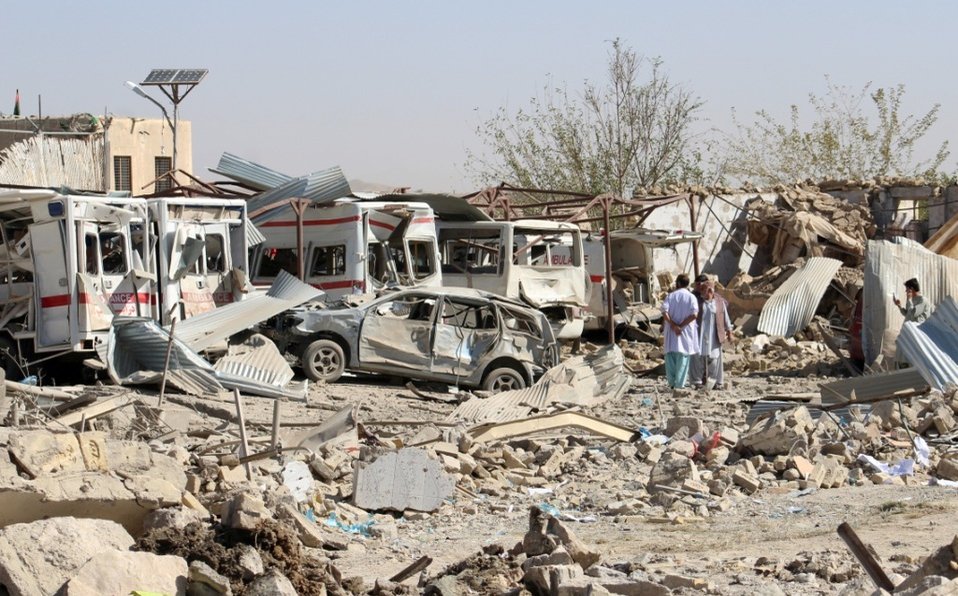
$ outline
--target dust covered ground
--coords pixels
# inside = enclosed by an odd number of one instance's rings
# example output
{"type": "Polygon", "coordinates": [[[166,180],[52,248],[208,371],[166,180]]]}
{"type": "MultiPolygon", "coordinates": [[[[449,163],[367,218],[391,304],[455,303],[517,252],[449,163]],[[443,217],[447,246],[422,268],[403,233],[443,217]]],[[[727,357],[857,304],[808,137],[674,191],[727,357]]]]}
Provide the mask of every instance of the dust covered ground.
{"type": "MultiPolygon", "coordinates": [[[[520,485],[478,490],[475,498],[458,492],[435,513],[377,515],[379,530],[373,537],[342,533],[348,544],[347,550],[326,552],[345,577],[360,576],[368,586],[389,577],[424,555],[435,559],[428,571],[431,576],[493,544],[513,548],[528,528],[528,509],[534,505],[550,506],[569,517],[584,520],[565,522],[584,540],[602,554],[601,564],[660,583],[668,575],[704,579],[708,592],[732,594],[781,593],[792,594],[831,594],[860,584],[868,594],[873,588],[835,531],[840,522],[848,521],[864,541],[873,546],[887,572],[907,576],[923,558],[955,536],[958,489],[929,486],[927,477],[905,478],[905,485],[870,485],[800,491],[773,486],[749,495],[730,490],[726,510],[710,509],[706,515],[667,515],[661,507],[650,506],[632,498],[648,481],[648,468],[634,458],[613,456],[614,443],[581,433],[560,432],[536,438],[541,441],[574,441],[586,448],[580,463],[540,491],[520,485]]],[[[695,416],[715,428],[729,426],[744,430],[748,402],[771,394],[814,392],[827,378],[812,375],[796,377],[762,376],[732,378],[727,390],[673,397],[660,377],[639,378],[624,396],[589,412],[608,421],[656,432],[672,416],[695,416]]],[[[334,385],[313,387],[309,404],[286,404],[282,413],[284,424],[313,425],[347,404],[357,404],[360,419],[381,438],[409,437],[417,427],[382,424],[391,421],[440,421],[455,405],[422,398],[399,383],[375,377],[352,377],[334,385]]],[[[246,405],[249,421],[267,424],[273,414],[265,400],[248,399],[246,405]]],[[[478,591],[496,592],[502,586],[494,581],[478,591]]],[[[502,575],[502,571],[490,570],[486,574],[502,575]]]]}

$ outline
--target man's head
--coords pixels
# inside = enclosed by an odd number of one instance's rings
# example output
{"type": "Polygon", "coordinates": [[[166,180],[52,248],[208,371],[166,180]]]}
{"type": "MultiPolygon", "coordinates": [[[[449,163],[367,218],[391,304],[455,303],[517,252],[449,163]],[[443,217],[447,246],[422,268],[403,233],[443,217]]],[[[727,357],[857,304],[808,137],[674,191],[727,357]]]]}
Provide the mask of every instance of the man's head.
{"type": "Polygon", "coordinates": [[[690,283],[690,279],[688,275],[684,273],[678,275],[675,281],[675,286],[680,289],[688,287],[690,283]]]}
{"type": "Polygon", "coordinates": [[[706,281],[700,285],[702,295],[705,300],[709,301],[713,299],[715,295],[714,288],[714,284],[710,281],[706,281]]]}
{"type": "Polygon", "coordinates": [[[904,284],[907,296],[916,295],[920,292],[920,286],[918,281],[915,277],[911,279],[907,280],[904,284]]]}
{"type": "Polygon", "coordinates": [[[710,282],[708,276],[704,274],[699,274],[695,279],[695,284],[696,290],[700,293],[704,293],[705,285],[710,282]]]}

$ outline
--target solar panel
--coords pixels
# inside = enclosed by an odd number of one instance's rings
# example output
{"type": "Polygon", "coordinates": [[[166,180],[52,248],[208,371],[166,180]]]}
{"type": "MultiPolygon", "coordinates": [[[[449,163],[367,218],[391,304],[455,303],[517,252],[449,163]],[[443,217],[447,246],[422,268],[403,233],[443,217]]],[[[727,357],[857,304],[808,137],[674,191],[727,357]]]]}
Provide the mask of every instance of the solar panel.
{"type": "Polygon", "coordinates": [[[179,70],[173,78],[172,83],[185,84],[198,84],[208,72],[206,69],[182,69],[184,70],[179,70]]]}
{"type": "Polygon", "coordinates": [[[170,83],[178,71],[175,69],[153,69],[142,83],[143,84],[155,84],[153,85],[170,83]]]}
{"type": "Polygon", "coordinates": [[[153,69],[141,84],[146,85],[185,84],[198,84],[209,71],[206,69],[153,69]]]}

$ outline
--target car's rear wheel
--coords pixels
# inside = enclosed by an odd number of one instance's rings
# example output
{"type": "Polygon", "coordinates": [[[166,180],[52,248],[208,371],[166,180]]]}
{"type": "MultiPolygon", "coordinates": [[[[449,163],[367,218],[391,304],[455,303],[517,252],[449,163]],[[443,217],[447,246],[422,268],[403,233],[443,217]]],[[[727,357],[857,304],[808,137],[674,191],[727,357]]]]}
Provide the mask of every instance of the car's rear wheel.
{"type": "Polygon", "coordinates": [[[337,342],[327,339],[319,339],[309,344],[303,353],[302,359],[302,365],[305,375],[313,381],[331,383],[337,381],[342,375],[345,370],[345,357],[343,349],[337,342]]]}
{"type": "Polygon", "coordinates": [[[500,392],[526,388],[526,382],[523,376],[513,368],[503,367],[494,370],[487,374],[483,384],[483,390],[497,393],[500,392]]]}

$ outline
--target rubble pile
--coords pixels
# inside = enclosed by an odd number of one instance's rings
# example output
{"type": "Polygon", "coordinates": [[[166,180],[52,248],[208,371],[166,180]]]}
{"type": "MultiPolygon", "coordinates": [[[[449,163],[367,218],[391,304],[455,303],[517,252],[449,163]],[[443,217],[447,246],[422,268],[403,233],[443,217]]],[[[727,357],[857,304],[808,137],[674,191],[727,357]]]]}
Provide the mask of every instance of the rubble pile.
{"type": "Polygon", "coordinates": [[[750,216],[748,223],[748,239],[765,251],[773,265],[789,264],[799,257],[821,256],[839,259],[848,267],[859,267],[863,264],[865,243],[876,231],[869,208],[864,205],[850,203],[823,193],[801,189],[793,189],[779,194],[776,204],[769,204],[759,198],[748,202],[746,206],[750,216]]]}

